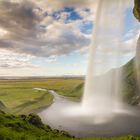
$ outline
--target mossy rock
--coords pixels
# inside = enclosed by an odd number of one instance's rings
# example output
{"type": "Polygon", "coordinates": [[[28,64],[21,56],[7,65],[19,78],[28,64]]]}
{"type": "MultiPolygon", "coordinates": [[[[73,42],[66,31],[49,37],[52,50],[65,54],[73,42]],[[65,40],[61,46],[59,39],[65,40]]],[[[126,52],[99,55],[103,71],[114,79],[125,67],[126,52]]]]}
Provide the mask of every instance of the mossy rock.
{"type": "Polygon", "coordinates": [[[140,21],[140,0],[134,0],[135,5],[133,11],[135,17],[140,21]]]}
{"type": "Polygon", "coordinates": [[[43,127],[43,124],[40,117],[38,115],[31,113],[33,114],[29,114],[26,118],[26,122],[27,121],[31,124],[36,126],[37,127],[43,127]]]}

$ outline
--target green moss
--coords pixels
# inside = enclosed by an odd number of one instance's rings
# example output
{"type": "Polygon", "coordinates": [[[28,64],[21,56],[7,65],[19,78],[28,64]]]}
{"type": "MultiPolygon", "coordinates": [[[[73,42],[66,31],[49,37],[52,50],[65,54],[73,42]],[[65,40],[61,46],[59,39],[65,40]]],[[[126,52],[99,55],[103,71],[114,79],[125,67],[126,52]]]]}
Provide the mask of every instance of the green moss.
{"type": "Polygon", "coordinates": [[[70,136],[65,132],[51,129],[49,126],[43,124],[41,121],[40,117],[34,114],[29,114],[28,116],[24,115],[17,116],[4,113],[3,111],[0,111],[0,140],[44,140],[42,139],[47,140],[55,138],[61,139],[61,137],[71,138],[71,136],[70,136]]]}
{"type": "Polygon", "coordinates": [[[140,0],[134,0],[135,5],[133,11],[135,17],[140,21],[140,0]]]}
{"type": "Polygon", "coordinates": [[[124,97],[124,98],[129,104],[133,105],[137,105],[140,101],[139,91],[137,77],[135,65],[135,58],[134,58],[123,67],[123,84],[124,82],[123,89],[122,93],[124,97]]]}
{"type": "Polygon", "coordinates": [[[72,89],[64,93],[61,93],[61,95],[65,96],[70,97],[70,99],[77,101],[79,101],[81,98],[83,94],[84,83],[83,80],[80,84],[76,84],[73,88],[70,88],[72,89]]]}
{"type": "Polygon", "coordinates": [[[49,127],[48,125],[44,125],[41,121],[41,120],[38,116],[34,114],[26,115],[20,115],[18,116],[7,114],[2,111],[0,111],[0,140],[140,140],[140,138],[139,137],[129,136],[118,137],[110,138],[75,138],[69,135],[67,132],[61,131],[54,129],[54,130],[49,127]]]}

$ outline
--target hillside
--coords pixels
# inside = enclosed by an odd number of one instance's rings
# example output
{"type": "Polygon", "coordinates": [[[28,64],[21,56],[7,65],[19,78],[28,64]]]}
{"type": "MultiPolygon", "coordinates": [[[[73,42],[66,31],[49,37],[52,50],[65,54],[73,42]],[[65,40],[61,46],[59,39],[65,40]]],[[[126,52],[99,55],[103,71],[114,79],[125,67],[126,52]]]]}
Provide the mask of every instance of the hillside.
{"type": "Polygon", "coordinates": [[[133,59],[126,64],[123,68],[124,72],[123,73],[124,87],[122,93],[123,94],[125,99],[129,104],[136,105],[140,103],[139,87],[138,79],[136,70],[135,65],[135,58],[133,59]]]}
{"type": "Polygon", "coordinates": [[[65,132],[51,129],[48,125],[44,125],[41,121],[41,120],[37,115],[33,114],[29,114],[28,116],[24,115],[20,115],[18,116],[7,114],[2,111],[0,111],[0,140],[110,140],[140,140],[140,138],[131,136],[120,137],[112,138],[75,138],[71,136],[65,132]]]}
{"type": "MultiPolygon", "coordinates": [[[[123,83],[123,87],[122,92],[121,92],[125,102],[127,102],[127,103],[132,105],[136,105],[140,103],[139,87],[138,81],[138,77],[136,72],[135,63],[135,58],[134,58],[122,67],[121,68],[112,70],[101,76],[95,77],[96,79],[96,81],[100,81],[101,84],[102,80],[103,79],[107,79],[107,77],[111,75],[113,76],[115,74],[115,70],[116,71],[122,70],[123,72],[122,76],[124,77],[122,77],[123,83]]],[[[83,91],[84,83],[83,83],[81,84],[80,84],[73,89],[71,90],[69,94],[73,97],[78,98],[80,99],[83,93],[83,91]]]]}
{"type": "Polygon", "coordinates": [[[48,140],[53,139],[53,140],[57,139],[59,140],[59,139],[63,140],[63,138],[70,138],[70,136],[65,132],[60,131],[56,130],[52,130],[49,126],[45,125],[41,122],[41,120],[38,116],[34,114],[30,114],[27,116],[24,115],[16,116],[4,113],[3,111],[0,111],[0,140],[48,140]]]}

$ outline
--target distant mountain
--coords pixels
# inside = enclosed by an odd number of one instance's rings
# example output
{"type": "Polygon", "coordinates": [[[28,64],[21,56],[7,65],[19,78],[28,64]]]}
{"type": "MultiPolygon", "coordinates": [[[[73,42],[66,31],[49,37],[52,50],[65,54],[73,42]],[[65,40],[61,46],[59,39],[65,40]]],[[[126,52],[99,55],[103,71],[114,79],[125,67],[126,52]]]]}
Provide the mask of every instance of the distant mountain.
{"type": "Polygon", "coordinates": [[[63,75],[59,76],[0,76],[0,80],[27,80],[42,79],[58,79],[65,78],[63,79],[73,78],[84,79],[85,76],[81,75],[63,75]]]}

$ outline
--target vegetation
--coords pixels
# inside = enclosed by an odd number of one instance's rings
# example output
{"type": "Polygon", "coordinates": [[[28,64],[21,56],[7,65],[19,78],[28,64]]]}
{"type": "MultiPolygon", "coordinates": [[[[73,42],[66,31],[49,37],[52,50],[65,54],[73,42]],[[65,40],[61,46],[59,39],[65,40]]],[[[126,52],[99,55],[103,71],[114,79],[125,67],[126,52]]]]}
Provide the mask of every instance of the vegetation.
{"type": "Polygon", "coordinates": [[[106,140],[110,139],[111,140],[140,140],[140,138],[132,136],[121,137],[111,138],[75,138],[71,136],[65,132],[51,129],[48,125],[44,125],[41,121],[41,120],[38,116],[34,114],[24,115],[18,115],[18,116],[7,114],[2,111],[0,111],[0,140],[106,140]]]}
{"type": "Polygon", "coordinates": [[[81,79],[80,84],[78,83],[75,85],[71,86],[71,88],[65,92],[61,92],[61,91],[57,93],[63,96],[65,96],[69,97],[70,100],[79,101],[80,101],[83,94],[84,85],[84,81],[82,80],[81,79]]]}
{"type": "Polygon", "coordinates": [[[135,59],[132,59],[131,61],[126,64],[123,68],[124,71],[123,76],[124,76],[123,79],[124,80],[123,91],[122,91],[124,98],[128,103],[132,105],[136,105],[140,103],[139,87],[138,87],[139,85],[138,84],[136,71],[135,64],[135,59]]]}
{"type": "Polygon", "coordinates": [[[24,115],[16,116],[8,114],[3,113],[5,112],[0,111],[0,140],[47,140],[56,139],[60,140],[66,137],[67,138],[72,138],[65,132],[56,130],[52,130],[49,126],[45,125],[41,122],[41,120],[38,116],[34,114],[30,114],[27,116],[24,115]]]}
{"type": "Polygon", "coordinates": [[[140,0],[134,0],[135,4],[135,6],[133,10],[133,12],[136,18],[140,21],[140,0]]]}
{"type": "Polygon", "coordinates": [[[60,79],[38,79],[18,80],[0,80],[0,109],[5,111],[8,112],[16,114],[26,114],[32,112],[36,109],[43,107],[48,106],[53,102],[53,96],[46,91],[40,91],[33,89],[35,88],[39,88],[52,89],[56,91],[62,95],[71,96],[76,97],[76,93],[74,94],[72,94],[71,90],[78,86],[82,81],[81,79],[73,79],[75,78],[67,79],[62,78],[60,79]]]}

